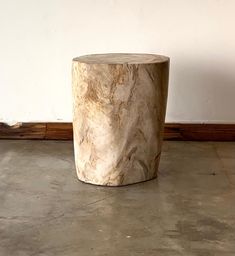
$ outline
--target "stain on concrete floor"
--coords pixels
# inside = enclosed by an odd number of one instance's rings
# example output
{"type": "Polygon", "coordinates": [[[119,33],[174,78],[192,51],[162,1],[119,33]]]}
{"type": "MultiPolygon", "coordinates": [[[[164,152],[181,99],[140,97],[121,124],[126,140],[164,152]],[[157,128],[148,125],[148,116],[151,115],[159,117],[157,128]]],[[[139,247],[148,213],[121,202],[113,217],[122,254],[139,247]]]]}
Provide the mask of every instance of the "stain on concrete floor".
{"type": "Polygon", "coordinates": [[[52,141],[20,141],[0,140],[0,256],[74,256],[101,255],[140,256],[144,255],[171,256],[218,256],[235,256],[235,143],[229,142],[164,142],[164,146],[158,179],[126,187],[110,188],[89,185],[79,182],[76,177],[74,163],[72,142],[52,141]]]}

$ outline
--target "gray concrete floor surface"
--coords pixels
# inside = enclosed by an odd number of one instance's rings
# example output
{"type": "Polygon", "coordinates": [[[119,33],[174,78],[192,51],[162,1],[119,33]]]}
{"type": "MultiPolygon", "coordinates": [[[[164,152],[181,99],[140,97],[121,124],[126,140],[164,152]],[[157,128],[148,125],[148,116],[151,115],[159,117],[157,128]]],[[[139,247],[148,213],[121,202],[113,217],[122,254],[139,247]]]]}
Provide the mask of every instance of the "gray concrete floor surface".
{"type": "Polygon", "coordinates": [[[54,141],[28,141],[0,140],[0,256],[98,256],[128,256],[180,256],[235,256],[235,142],[181,142],[165,141],[160,165],[158,178],[154,180],[129,186],[112,188],[89,185],[77,181],[74,163],[72,142],[54,141]]]}

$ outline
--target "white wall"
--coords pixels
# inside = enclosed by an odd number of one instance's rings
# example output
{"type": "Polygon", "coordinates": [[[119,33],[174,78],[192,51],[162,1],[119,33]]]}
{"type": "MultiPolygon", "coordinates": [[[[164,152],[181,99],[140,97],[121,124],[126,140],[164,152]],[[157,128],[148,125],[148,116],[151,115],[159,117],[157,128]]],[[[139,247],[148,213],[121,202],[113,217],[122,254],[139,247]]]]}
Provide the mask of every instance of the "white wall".
{"type": "Polygon", "coordinates": [[[140,52],[164,54],[171,57],[171,67],[167,122],[210,122],[235,123],[235,0],[39,0],[0,0],[0,122],[25,121],[72,121],[71,90],[71,59],[76,56],[91,53],[116,52],[140,52]]]}

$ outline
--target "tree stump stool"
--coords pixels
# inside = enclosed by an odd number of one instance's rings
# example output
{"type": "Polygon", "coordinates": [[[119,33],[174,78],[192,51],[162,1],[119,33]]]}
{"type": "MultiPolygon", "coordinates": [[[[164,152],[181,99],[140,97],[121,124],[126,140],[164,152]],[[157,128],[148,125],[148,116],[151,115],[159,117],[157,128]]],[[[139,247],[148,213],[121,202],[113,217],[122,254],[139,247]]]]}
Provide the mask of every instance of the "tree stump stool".
{"type": "Polygon", "coordinates": [[[73,87],[73,123],[75,158],[77,174],[79,180],[89,183],[100,185],[113,186],[118,186],[136,183],[152,179],[156,177],[160,158],[167,99],[168,86],[169,58],[164,56],[149,54],[96,54],[83,56],[73,59],[72,73],[73,87]]]}

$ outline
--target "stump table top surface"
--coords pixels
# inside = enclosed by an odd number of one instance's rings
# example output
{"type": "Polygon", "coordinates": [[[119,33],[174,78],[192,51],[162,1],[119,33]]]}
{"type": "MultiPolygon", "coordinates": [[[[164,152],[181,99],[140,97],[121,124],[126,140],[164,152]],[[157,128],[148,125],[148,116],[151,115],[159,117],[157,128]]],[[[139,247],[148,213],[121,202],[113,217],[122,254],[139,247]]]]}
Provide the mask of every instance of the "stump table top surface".
{"type": "Polygon", "coordinates": [[[152,54],[136,53],[109,53],[105,54],[94,54],[81,56],[73,59],[73,61],[82,63],[91,64],[147,64],[160,63],[169,61],[169,58],[165,56],[152,54]]]}

